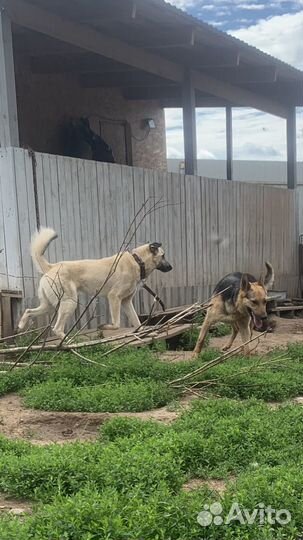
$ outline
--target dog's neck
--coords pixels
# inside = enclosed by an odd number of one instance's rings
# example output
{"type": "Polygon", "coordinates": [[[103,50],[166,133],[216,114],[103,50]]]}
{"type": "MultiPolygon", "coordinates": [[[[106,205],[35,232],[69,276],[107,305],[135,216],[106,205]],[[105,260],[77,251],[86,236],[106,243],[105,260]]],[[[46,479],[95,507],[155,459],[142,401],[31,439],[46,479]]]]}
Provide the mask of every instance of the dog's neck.
{"type": "Polygon", "coordinates": [[[143,281],[145,280],[147,276],[146,273],[146,269],[145,264],[141,257],[136,253],[133,252],[132,255],[135,260],[139,266],[140,270],[140,280],[143,281]]]}

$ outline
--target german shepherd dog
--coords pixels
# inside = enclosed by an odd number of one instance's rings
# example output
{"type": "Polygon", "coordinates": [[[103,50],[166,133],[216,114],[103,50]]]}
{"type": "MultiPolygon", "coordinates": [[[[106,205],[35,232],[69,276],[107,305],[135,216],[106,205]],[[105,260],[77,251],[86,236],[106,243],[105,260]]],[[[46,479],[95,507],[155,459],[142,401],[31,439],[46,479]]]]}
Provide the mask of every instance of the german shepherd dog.
{"type": "MultiPolygon", "coordinates": [[[[193,353],[195,358],[201,352],[206,336],[211,326],[218,321],[230,323],[232,327],[232,334],[229,341],[223,349],[225,351],[230,349],[239,331],[244,344],[251,338],[253,328],[259,331],[267,329],[268,321],[266,306],[268,300],[267,291],[273,285],[274,279],[274,271],[272,265],[266,261],[267,272],[264,281],[261,277],[258,281],[253,275],[237,272],[229,274],[220,280],[214,289],[213,296],[204,321],[193,353]]],[[[248,344],[243,347],[243,354],[248,355],[250,351],[248,344]]]]}
{"type": "Polygon", "coordinates": [[[40,281],[38,292],[40,304],[37,308],[26,309],[18,325],[18,330],[22,331],[27,325],[30,319],[49,313],[58,308],[57,318],[53,330],[55,335],[61,339],[65,337],[65,325],[76,309],[78,300],[78,293],[82,291],[92,295],[97,293],[108,298],[112,324],[103,325],[103,329],[118,329],[120,325],[120,312],[122,306],[131,325],[135,327],[140,326],[140,321],[133,305],[133,298],[140,283],[154,271],[168,272],[172,270],[172,266],[165,258],[165,254],[161,244],[157,242],[147,244],[137,247],[131,252],[124,252],[110,257],[94,260],[63,261],[51,264],[43,255],[51,241],[58,236],[52,228],[42,228],[32,237],[31,248],[32,258],[39,272],[43,274],[40,281]],[[142,275],[142,267],[144,271],[144,279],[142,275]]]}

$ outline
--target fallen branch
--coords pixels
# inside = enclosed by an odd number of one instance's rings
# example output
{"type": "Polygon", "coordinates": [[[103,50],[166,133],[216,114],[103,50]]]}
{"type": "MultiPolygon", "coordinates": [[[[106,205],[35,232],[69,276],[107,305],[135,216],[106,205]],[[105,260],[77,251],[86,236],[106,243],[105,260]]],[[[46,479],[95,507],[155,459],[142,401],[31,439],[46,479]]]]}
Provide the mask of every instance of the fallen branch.
{"type": "Polygon", "coordinates": [[[71,352],[75,355],[81,359],[86,361],[86,362],[90,363],[103,367],[108,367],[104,364],[102,364],[92,360],[82,355],[73,349],[70,349],[71,352]]]}
{"type": "Polygon", "coordinates": [[[188,374],[182,377],[169,382],[170,385],[173,385],[177,383],[185,381],[194,377],[199,374],[203,373],[207,371],[213,367],[224,362],[228,359],[236,354],[240,350],[245,346],[259,339],[267,334],[267,331],[266,331],[252,338],[246,342],[231,350],[219,356],[188,374]]]}
{"type": "Polygon", "coordinates": [[[0,343],[5,342],[8,340],[15,339],[23,336],[27,336],[34,333],[39,332],[39,331],[47,328],[47,326],[43,326],[34,329],[25,331],[20,333],[15,334],[1,338],[0,339],[0,343]]]}

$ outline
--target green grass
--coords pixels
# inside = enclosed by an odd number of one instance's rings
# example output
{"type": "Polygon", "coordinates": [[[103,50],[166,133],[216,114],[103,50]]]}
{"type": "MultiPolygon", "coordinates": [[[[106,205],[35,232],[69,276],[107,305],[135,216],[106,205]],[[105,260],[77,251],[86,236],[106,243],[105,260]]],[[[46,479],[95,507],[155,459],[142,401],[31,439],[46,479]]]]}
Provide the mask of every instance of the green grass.
{"type": "Polygon", "coordinates": [[[127,491],[130,486],[141,486],[144,493],[151,492],[161,483],[174,492],[179,489],[184,479],[189,477],[212,478],[234,475],[257,466],[273,466],[302,463],[303,408],[291,405],[271,410],[263,403],[254,401],[240,402],[225,399],[198,401],[174,423],[170,426],[159,425],[154,422],[146,422],[136,419],[118,418],[108,422],[101,429],[99,443],[68,444],[63,447],[55,445],[43,448],[15,442],[11,452],[4,452],[0,462],[0,490],[11,495],[50,501],[57,494],[72,495],[87,484],[93,484],[99,491],[111,486],[122,492],[127,491]]]}
{"type": "Polygon", "coordinates": [[[122,539],[135,538],[173,540],[223,539],[256,540],[297,539],[303,524],[303,479],[301,450],[303,430],[303,410],[299,407],[287,406],[272,410],[262,403],[254,401],[240,402],[224,399],[197,402],[170,427],[133,419],[117,418],[104,424],[100,432],[100,440],[95,443],[69,444],[64,446],[54,445],[44,448],[14,442],[11,451],[7,446],[0,462],[0,491],[11,495],[48,503],[35,510],[33,515],[18,521],[12,518],[0,518],[0,540],[24,540],[30,538],[38,540],[122,539]],[[226,516],[234,501],[253,512],[260,502],[278,509],[287,508],[292,514],[292,522],[284,527],[255,526],[242,525],[236,522],[231,525],[213,526],[202,529],[197,520],[197,514],[203,510],[203,505],[220,500],[226,516]],[[206,487],[194,493],[182,492],[181,487],[186,478],[226,476],[236,474],[237,480],[231,483],[221,499],[206,487]]]}
{"type": "MultiPolygon", "coordinates": [[[[82,364],[66,352],[49,368],[39,366],[31,369],[16,370],[0,376],[0,395],[12,392],[22,392],[27,406],[49,410],[101,412],[106,411],[116,412],[121,411],[141,411],[165,405],[178,398],[178,394],[173,392],[167,382],[186,374],[217,356],[218,352],[211,349],[205,349],[198,360],[169,363],[160,361],[155,353],[149,350],[127,350],[120,354],[116,353],[108,358],[101,358],[100,351],[89,351],[85,353],[93,359],[105,362],[105,367],[92,365],[82,364]]],[[[207,388],[208,395],[212,393],[218,396],[240,399],[258,398],[267,401],[281,401],[303,394],[303,358],[302,347],[294,346],[289,348],[288,357],[277,363],[278,351],[267,358],[273,361],[257,372],[255,368],[260,359],[255,356],[248,358],[240,357],[231,359],[204,374],[199,380],[217,379],[217,383],[207,388]],[[247,372],[238,374],[244,370],[247,372]]]]}
{"type": "Polygon", "coordinates": [[[136,412],[148,410],[166,405],[176,397],[177,392],[165,383],[158,381],[145,380],[135,381],[129,380],[117,383],[109,382],[103,385],[77,387],[79,386],[73,386],[71,382],[64,379],[60,381],[48,381],[29,388],[24,392],[24,402],[26,406],[45,410],[56,411],[104,412],[136,412]]]}
{"type": "Polygon", "coordinates": [[[302,504],[303,500],[303,474],[299,467],[275,467],[262,469],[242,475],[234,486],[230,487],[220,501],[224,509],[223,516],[227,515],[233,502],[238,501],[241,508],[253,511],[260,502],[278,509],[285,508],[291,510],[292,522],[284,527],[276,526],[242,525],[236,522],[229,525],[202,527],[197,523],[197,514],[202,511],[204,505],[219,500],[206,489],[193,493],[182,493],[172,494],[165,486],[161,486],[154,492],[143,497],[139,489],[132,486],[127,494],[121,493],[112,487],[106,489],[101,493],[92,487],[85,488],[71,497],[57,497],[53,502],[22,522],[13,519],[0,521],[0,540],[45,540],[49,539],[54,540],[127,540],[131,539],[158,540],[199,540],[203,539],[216,540],[298,540],[303,526],[302,504]]]}
{"type": "Polygon", "coordinates": [[[253,398],[262,399],[266,401],[282,401],[296,396],[303,395],[303,363],[301,359],[297,357],[293,349],[289,349],[288,358],[276,363],[279,352],[273,353],[266,359],[272,359],[272,364],[263,367],[262,370],[256,371],[255,366],[261,360],[257,357],[243,358],[234,358],[208,372],[206,379],[218,378],[218,385],[214,387],[214,392],[218,395],[231,398],[246,399],[253,398]],[[248,372],[241,374],[237,373],[244,370],[248,372]]]}
{"type": "MultiPolygon", "coordinates": [[[[303,407],[286,403],[274,409],[267,406],[266,401],[284,400],[303,393],[303,346],[291,346],[283,363],[275,364],[279,351],[271,355],[273,362],[261,371],[237,375],[238,370],[253,368],[259,358],[235,358],[213,369],[204,376],[208,379],[219,378],[212,390],[220,399],[209,392],[208,399],[197,400],[170,425],[133,418],[117,417],[103,424],[96,442],[37,447],[25,442],[0,438],[0,492],[17,498],[21,497],[35,502],[33,515],[20,518],[0,515],[0,540],[170,540],[299,540],[303,530],[303,458],[302,451],[303,429],[303,407]],[[234,501],[252,513],[260,503],[278,509],[288,509],[293,519],[285,526],[234,523],[201,527],[196,519],[206,504],[220,501],[225,517],[234,501]],[[232,478],[225,493],[220,496],[205,486],[192,493],[182,492],[182,485],[186,480],[197,477],[203,479],[232,478]]],[[[83,365],[65,353],[51,368],[26,369],[2,375],[0,379],[0,395],[13,391],[21,391],[28,405],[49,410],[134,411],[157,407],[177,397],[167,384],[169,380],[183,375],[215,357],[218,353],[207,350],[194,362],[168,363],[160,362],[152,351],[126,351],[101,360],[101,350],[88,350],[84,354],[106,363],[106,368],[83,365]]]]}
{"type": "MultiPolygon", "coordinates": [[[[0,378],[0,396],[10,392],[21,392],[24,396],[26,405],[31,407],[57,411],[111,412],[128,411],[132,412],[146,410],[162,406],[175,399],[178,394],[166,383],[175,377],[181,376],[217,355],[215,351],[206,351],[197,362],[181,362],[177,364],[170,364],[160,361],[151,350],[126,350],[119,354],[115,354],[106,359],[102,359],[106,367],[86,364],[82,364],[70,354],[65,353],[49,368],[38,366],[28,369],[17,370],[4,374],[0,378]]],[[[90,351],[90,357],[96,361],[100,360],[100,352],[90,351]]]]}

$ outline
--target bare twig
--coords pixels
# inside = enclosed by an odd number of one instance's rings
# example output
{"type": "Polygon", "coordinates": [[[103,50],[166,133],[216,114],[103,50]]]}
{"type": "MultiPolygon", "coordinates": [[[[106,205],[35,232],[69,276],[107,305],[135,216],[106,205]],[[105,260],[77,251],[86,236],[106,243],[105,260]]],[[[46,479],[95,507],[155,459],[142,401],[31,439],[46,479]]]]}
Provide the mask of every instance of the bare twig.
{"type": "Polygon", "coordinates": [[[97,365],[101,367],[108,367],[105,364],[99,363],[88,358],[79,353],[75,350],[74,349],[70,349],[71,352],[75,355],[81,359],[87,361],[85,362],[91,363],[95,365],[97,365]]]}
{"type": "Polygon", "coordinates": [[[207,363],[193,371],[180,378],[174,380],[168,383],[172,385],[176,383],[182,382],[196,376],[197,375],[203,373],[207,371],[213,367],[225,361],[236,354],[240,350],[245,346],[259,339],[267,333],[266,331],[257,336],[252,338],[246,342],[231,350],[219,356],[207,363]]]}
{"type": "Polygon", "coordinates": [[[31,330],[23,331],[25,332],[16,333],[12,335],[1,338],[0,339],[0,343],[13,339],[19,338],[20,337],[29,335],[35,333],[39,331],[47,328],[47,326],[43,326],[31,330]]]}

